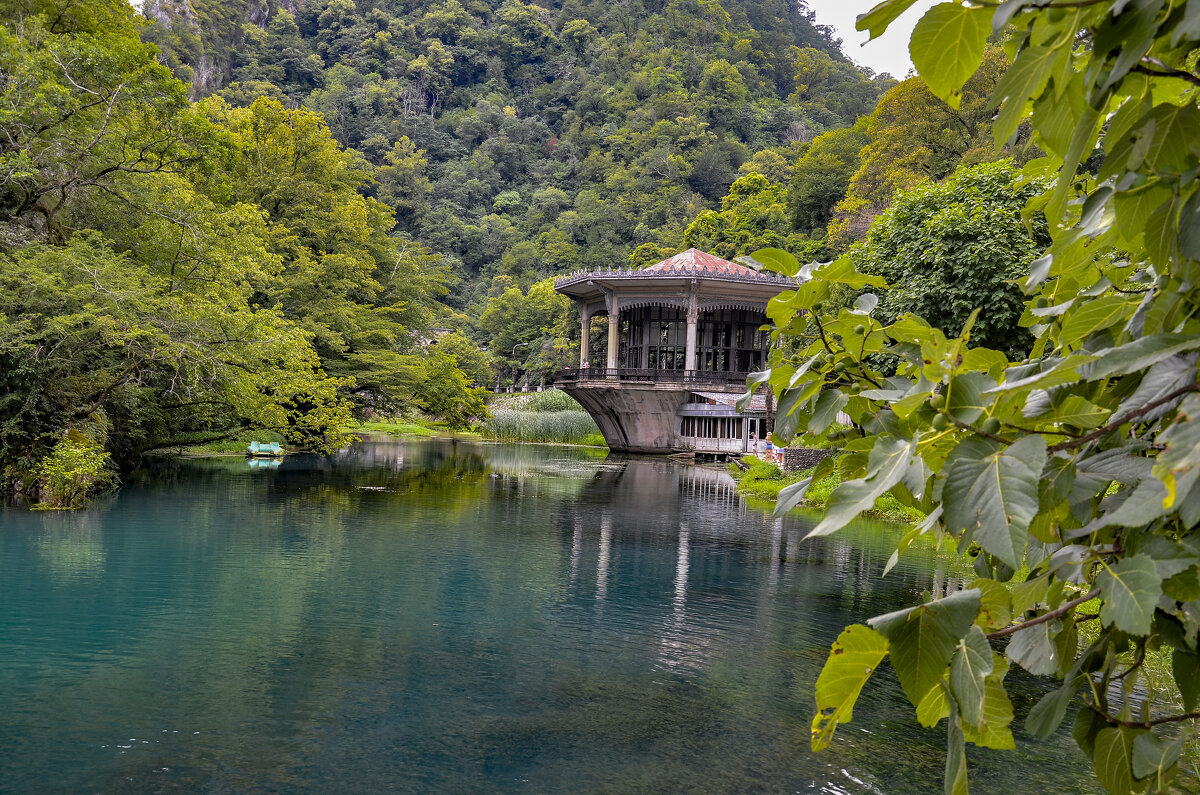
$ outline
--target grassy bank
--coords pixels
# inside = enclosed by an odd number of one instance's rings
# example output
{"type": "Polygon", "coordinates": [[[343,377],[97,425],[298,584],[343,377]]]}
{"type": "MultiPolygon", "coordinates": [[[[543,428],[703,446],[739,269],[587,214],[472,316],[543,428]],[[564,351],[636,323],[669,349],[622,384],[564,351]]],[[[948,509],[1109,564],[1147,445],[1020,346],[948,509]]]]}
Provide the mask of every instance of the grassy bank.
{"type": "Polygon", "coordinates": [[[452,436],[456,438],[477,439],[482,437],[477,431],[452,430],[444,423],[437,421],[401,418],[387,420],[379,420],[362,423],[346,430],[359,433],[421,438],[426,438],[452,436]]]}
{"type": "Polygon", "coordinates": [[[175,447],[166,448],[155,453],[171,455],[178,454],[193,456],[228,455],[243,455],[252,441],[263,443],[277,442],[286,447],[283,436],[277,433],[266,431],[247,431],[222,440],[193,444],[186,444],[175,447]]]}
{"type": "MultiPolygon", "coordinates": [[[[729,466],[731,473],[738,482],[738,492],[760,499],[774,501],[785,486],[795,483],[814,474],[812,468],[789,474],[773,464],[748,455],[744,460],[750,467],[745,471],[734,465],[729,466]]],[[[890,522],[911,524],[925,518],[921,512],[903,505],[890,494],[885,494],[877,500],[873,509],[864,512],[864,516],[890,522]]],[[[825,507],[831,494],[841,481],[836,472],[814,481],[808,489],[800,506],[819,510],[825,507]]]]}

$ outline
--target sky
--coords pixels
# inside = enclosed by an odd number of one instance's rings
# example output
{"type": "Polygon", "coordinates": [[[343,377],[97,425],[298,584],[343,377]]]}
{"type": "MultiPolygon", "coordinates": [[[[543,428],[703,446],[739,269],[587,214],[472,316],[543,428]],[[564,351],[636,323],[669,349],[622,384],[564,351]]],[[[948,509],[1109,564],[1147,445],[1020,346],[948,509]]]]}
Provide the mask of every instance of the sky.
{"type": "Polygon", "coordinates": [[[855,62],[873,69],[877,73],[888,71],[896,78],[903,78],[912,66],[908,51],[908,39],[915,24],[926,11],[939,0],[919,0],[901,16],[893,22],[882,36],[864,46],[869,34],[855,30],[856,17],[874,6],[878,0],[807,0],[807,5],[816,15],[816,21],[821,24],[832,26],[843,41],[843,51],[855,62]]]}

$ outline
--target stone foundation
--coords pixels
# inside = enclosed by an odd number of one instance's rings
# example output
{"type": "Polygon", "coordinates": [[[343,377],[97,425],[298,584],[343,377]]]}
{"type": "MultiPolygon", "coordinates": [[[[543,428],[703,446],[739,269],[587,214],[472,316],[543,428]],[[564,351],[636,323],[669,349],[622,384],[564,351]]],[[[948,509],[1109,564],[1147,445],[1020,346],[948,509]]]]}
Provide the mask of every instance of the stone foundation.
{"type": "Polygon", "coordinates": [[[783,448],[781,469],[789,473],[803,470],[815,466],[823,459],[839,451],[832,449],[822,449],[795,447],[783,448]]]}
{"type": "Polygon", "coordinates": [[[564,384],[560,388],[582,405],[593,418],[603,434],[610,449],[621,452],[669,454],[672,450],[677,411],[686,401],[691,390],[680,386],[634,385],[619,383],[582,382],[573,384],[564,384]]]}

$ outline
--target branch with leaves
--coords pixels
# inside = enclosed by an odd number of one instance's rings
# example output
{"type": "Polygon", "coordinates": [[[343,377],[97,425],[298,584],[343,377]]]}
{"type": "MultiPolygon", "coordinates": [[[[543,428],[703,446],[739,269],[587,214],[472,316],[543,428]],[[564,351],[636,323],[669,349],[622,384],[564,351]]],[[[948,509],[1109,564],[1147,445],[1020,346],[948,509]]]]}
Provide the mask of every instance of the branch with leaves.
{"type": "MultiPolygon", "coordinates": [[[[883,280],[856,270],[854,257],[804,267],[780,249],[758,251],[747,261],[796,279],[796,288],[773,300],[768,310],[778,336],[788,336],[804,317],[822,336],[801,341],[750,382],[771,384],[779,398],[777,437],[821,436],[838,410],[847,413],[866,436],[820,464],[814,478],[839,467],[843,478],[813,536],[836,532],[887,492],[929,516],[900,540],[887,568],[920,536],[952,538],[961,554],[973,554],[976,579],[959,592],[849,627],[838,638],[817,684],[812,743],[817,750],[833,742],[867,679],[887,657],[922,726],[947,725],[946,794],[967,792],[966,743],[1013,750],[1013,708],[1002,681],[1010,663],[1062,682],[1025,716],[1026,730],[1042,739],[1059,730],[1072,700],[1082,693],[1073,736],[1094,761],[1098,781],[1112,793],[1166,792],[1177,775],[1186,739],[1196,736],[1200,702],[1200,312],[1200,146],[1200,82],[1194,75],[1200,32],[1200,3],[1179,1],[973,2],[936,4],[919,21],[910,39],[913,61],[931,91],[955,108],[992,35],[1001,35],[1012,62],[995,87],[994,140],[1003,144],[1024,124],[1046,156],[1024,166],[1022,178],[1038,188],[1025,204],[1025,221],[1046,223],[1050,242],[1018,278],[1025,306],[1019,322],[1034,340],[1025,357],[982,347],[972,335],[995,308],[979,307],[960,328],[939,328],[911,312],[873,321],[883,280]],[[1181,705],[1131,695],[1145,684],[1147,656],[1169,654],[1181,705]],[[834,287],[865,291],[854,307],[817,317],[834,287]],[[1078,624],[1098,619],[1093,640],[1081,648],[1078,624]],[[872,353],[896,363],[892,375],[869,368],[872,353]]],[[[914,0],[884,0],[859,18],[858,28],[878,37],[914,0]]],[[[781,491],[778,514],[802,500],[807,481],[781,491]]],[[[885,213],[876,225],[911,223],[885,213]]]]}

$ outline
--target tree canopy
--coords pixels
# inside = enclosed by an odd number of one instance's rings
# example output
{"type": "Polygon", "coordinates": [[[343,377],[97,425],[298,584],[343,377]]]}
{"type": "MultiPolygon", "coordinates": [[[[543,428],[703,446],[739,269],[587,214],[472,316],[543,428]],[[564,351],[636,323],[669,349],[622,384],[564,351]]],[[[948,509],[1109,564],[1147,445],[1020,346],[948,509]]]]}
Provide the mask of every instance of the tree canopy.
{"type": "Polygon", "coordinates": [[[861,272],[881,276],[889,286],[878,291],[880,301],[875,317],[888,324],[907,312],[920,316],[945,334],[955,335],[977,311],[970,337],[975,345],[1004,351],[1018,359],[1029,350],[1033,337],[1020,323],[1025,301],[1017,280],[1049,242],[1044,216],[1038,212],[1026,222],[1021,216],[1027,200],[1044,189],[1044,181],[1026,179],[1007,161],[960,168],[944,181],[926,183],[899,194],[873,224],[865,238],[850,249],[849,258],[861,272]]]}
{"type": "Polygon", "coordinates": [[[320,115],[264,98],[237,109],[215,97],[199,105],[188,104],[185,87],[157,60],[154,47],[142,42],[135,12],[118,0],[91,0],[63,7],[48,3],[9,3],[0,30],[0,60],[7,78],[0,88],[0,282],[5,286],[0,301],[0,465],[6,490],[35,491],[46,484],[39,461],[77,459],[123,466],[144,450],[251,429],[276,430],[293,444],[320,450],[337,449],[355,413],[369,407],[455,406],[450,421],[461,424],[484,407],[451,358],[425,350],[422,334],[446,310],[438,303],[451,277],[439,257],[409,239],[392,234],[393,209],[362,193],[377,169],[337,143],[320,115]]]}

